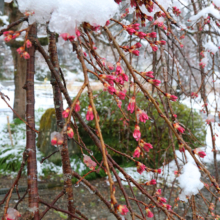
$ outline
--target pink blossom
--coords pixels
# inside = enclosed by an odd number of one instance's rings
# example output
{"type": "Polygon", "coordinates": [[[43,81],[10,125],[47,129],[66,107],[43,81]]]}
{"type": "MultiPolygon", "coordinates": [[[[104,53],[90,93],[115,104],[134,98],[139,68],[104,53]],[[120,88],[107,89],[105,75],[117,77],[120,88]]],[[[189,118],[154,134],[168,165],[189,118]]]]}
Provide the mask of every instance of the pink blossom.
{"type": "Polygon", "coordinates": [[[160,86],[158,85],[162,82],[160,80],[154,79],[150,79],[147,81],[153,85],[158,86],[160,86]]]}
{"type": "Polygon", "coordinates": [[[117,64],[115,74],[118,75],[122,73],[122,71],[123,71],[121,66],[119,62],[118,63],[117,61],[116,66],[117,64]]]}
{"type": "Polygon", "coordinates": [[[110,20],[107,20],[105,26],[108,26],[110,24],[110,20]]]}
{"type": "Polygon", "coordinates": [[[128,76],[124,73],[121,74],[121,75],[124,81],[128,81],[128,76]]]}
{"type": "Polygon", "coordinates": [[[173,125],[175,129],[181,133],[184,133],[185,129],[178,124],[180,123],[174,123],[173,125]]]}
{"type": "Polygon", "coordinates": [[[135,29],[133,28],[126,28],[126,31],[131,35],[135,33],[135,29]]]}
{"type": "Polygon", "coordinates": [[[138,42],[135,44],[135,48],[141,48],[142,46],[142,44],[138,42]]]}
{"type": "Polygon", "coordinates": [[[171,210],[172,206],[168,204],[163,204],[161,205],[167,209],[167,210],[171,210]]]}
{"type": "Polygon", "coordinates": [[[25,48],[22,46],[23,47],[19,47],[16,51],[19,53],[17,54],[22,54],[24,52],[25,48]]]}
{"type": "Polygon", "coordinates": [[[135,32],[135,36],[136,35],[141,39],[145,38],[145,37],[148,35],[143,32],[135,32]]]}
{"type": "Polygon", "coordinates": [[[115,94],[122,100],[124,100],[126,96],[126,92],[124,92],[116,90],[115,94]]]}
{"type": "Polygon", "coordinates": [[[118,204],[117,209],[121,215],[126,215],[129,211],[126,205],[119,205],[118,204]]]}
{"type": "Polygon", "coordinates": [[[51,135],[51,144],[54,145],[62,145],[63,143],[63,135],[62,135],[58,132],[52,132],[51,135]]]}
{"type": "Polygon", "coordinates": [[[191,94],[192,99],[193,98],[197,98],[198,96],[198,94],[193,92],[191,94]]]}
{"type": "Polygon", "coordinates": [[[95,118],[94,117],[93,110],[91,104],[90,106],[89,104],[88,109],[86,116],[86,120],[91,121],[95,118]]]}
{"type": "Polygon", "coordinates": [[[133,155],[134,159],[135,157],[139,158],[141,153],[141,151],[140,147],[137,147],[134,152],[133,155]]]}
{"type": "Polygon", "coordinates": [[[108,86],[108,91],[112,96],[116,91],[116,89],[112,86],[108,86]]]}
{"type": "Polygon", "coordinates": [[[140,51],[136,50],[133,50],[132,53],[137,56],[139,56],[140,51]]]}
{"type": "Polygon", "coordinates": [[[166,41],[162,40],[160,41],[162,45],[166,45],[166,41]]]}
{"type": "Polygon", "coordinates": [[[161,203],[166,203],[167,202],[166,198],[161,197],[157,197],[157,200],[161,203]]]}
{"type": "Polygon", "coordinates": [[[124,80],[122,76],[123,75],[119,75],[115,80],[117,84],[118,83],[122,85],[124,85],[124,80]]]}
{"type": "Polygon", "coordinates": [[[147,119],[148,121],[149,119],[149,118],[147,114],[145,114],[147,113],[138,108],[137,111],[138,116],[140,121],[145,123],[147,119]]]}
{"type": "Polygon", "coordinates": [[[73,138],[74,134],[73,129],[70,127],[68,127],[67,130],[67,134],[69,138],[73,138]]]}
{"type": "Polygon", "coordinates": [[[157,33],[156,32],[153,32],[149,33],[149,36],[152,38],[156,38],[157,37],[157,33]]]}
{"type": "Polygon", "coordinates": [[[32,47],[32,44],[30,40],[28,40],[24,43],[26,43],[26,47],[28,48],[32,47]]]}
{"type": "Polygon", "coordinates": [[[135,128],[133,133],[133,137],[134,137],[137,142],[141,137],[140,127],[137,125],[135,125],[135,128]]]}
{"type": "Polygon", "coordinates": [[[150,45],[153,51],[156,52],[158,49],[159,48],[155,45],[152,44],[150,45]]]}
{"type": "Polygon", "coordinates": [[[79,37],[81,34],[79,30],[77,28],[75,32],[77,37],[79,37]]]}
{"type": "Polygon", "coordinates": [[[74,110],[75,112],[79,112],[80,110],[80,101],[78,99],[75,105],[74,110]]]}
{"type": "Polygon", "coordinates": [[[68,107],[67,109],[62,112],[62,116],[63,118],[67,118],[69,116],[70,110],[68,107]]]}
{"type": "Polygon", "coordinates": [[[149,218],[153,218],[154,216],[154,215],[147,206],[146,208],[145,206],[145,210],[147,214],[148,219],[149,218]]]}
{"type": "Polygon", "coordinates": [[[25,51],[25,52],[22,53],[23,58],[25,59],[29,59],[30,57],[29,53],[25,51]]]}
{"type": "Polygon", "coordinates": [[[135,30],[139,30],[139,28],[140,24],[138,23],[134,24],[132,26],[135,30]]]}
{"type": "Polygon", "coordinates": [[[12,35],[7,35],[4,39],[5,42],[8,42],[12,40],[12,35]]]}
{"type": "Polygon", "coordinates": [[[168,94],[170,93],[165,93],[165,96],[172,101],[177,101],[178,97],[174,95],[168,94]]]}
{"type": "Polygon", "coordinates": [[[69,39],[69,34],[67,33],[64,33],[60,34],[60,37],[64,38],[62,39],[66,41],[69,39]]]}
{"type": "Polygon", "coordinates": [[[150,143],[146,143],[145,141],[143,148],[146,152],[149,152],[150,149],[153,149],[152,145],[150,143]]]}
{"type": "Polygon", "coordinates": [[[146,167],[145,166],[145,165],[139,162],[137,162],[137,172],[140,174],[142,174],[144,171],[146,167]]]}
{"type": "Polygon", "coordinates": [[[14,31],[7,31],[3,32],[3,35],[6,36],[14,34],[14,31]]]}
{"type": "Polygon", "coordinates": [[[136,101],[135,102],[135,97],[133,96],[129,101],[129,103],[127,107],[127,110],[131,112],[129,113],[133,113],[135,109],[135,105],[136,101]]]}
{"type": "Polygon", "coordinates": [[[91,156],[88,156],[84,154],[83,156],[84,156],[83,160],[85,164],[89,167],[90,170],[95,170],[95,168],[97,165],[97,163],[93,161],[90,157],[91,156]]]}
{"type": "Polygon", "coordinates": [[[198,155],[199,157],[204,158],[206,155],[206,153],[200,149],[198,148],[197,148],[193,150],[193,153],[198,155]]]}
{"type": "Polygon", "coordinates": [[[185,152],[184,144],[183,143],[179,143],[179,151],[181,152],[185,152]]]}

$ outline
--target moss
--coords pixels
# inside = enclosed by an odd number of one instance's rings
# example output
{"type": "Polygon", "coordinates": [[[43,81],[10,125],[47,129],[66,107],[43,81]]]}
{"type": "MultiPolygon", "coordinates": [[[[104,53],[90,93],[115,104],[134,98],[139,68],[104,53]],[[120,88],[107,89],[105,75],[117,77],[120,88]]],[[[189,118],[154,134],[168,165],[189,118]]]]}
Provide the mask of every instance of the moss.
{"type": "Polygon", "coordinates": [[[40,131],[49,130],[51,128],[51,124],[53,117],[55,120],[55,109],[53,108],[49,108],[51,109],[47,109],[45,113],[43,115],[40,121],[40,131]]]}

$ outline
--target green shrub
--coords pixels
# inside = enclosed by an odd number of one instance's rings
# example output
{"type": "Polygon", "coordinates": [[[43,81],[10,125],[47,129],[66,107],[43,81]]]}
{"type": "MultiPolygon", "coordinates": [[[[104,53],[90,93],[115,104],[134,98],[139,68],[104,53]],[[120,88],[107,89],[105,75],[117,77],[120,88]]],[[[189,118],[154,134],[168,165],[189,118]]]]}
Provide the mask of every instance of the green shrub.
{"type": "MultiPolygon", "coordinates": [[[[99,91],[94,93],[95,98],[94,100],[98,114],[100,118],[100,125],[105,143],[109,145],[115,149],[132,155],[134,150],[138,146],[132,135],[134,130],[135,121],[134,114],[129,114],[130,122],[130,126],[124,126],[123,121],[123,116],[116,104],[113,97],[106,92],[99,91]]],[[[159,115],[153,104],[146,100],[146,98],[139,92],[136,98],[138,107],[147,112],[147,114],[154,120],[149,120],[145,123],[140,123],[142,138],[144,141],[152,144],[154,148],[147,154],[147,160],[143,159],[145,163],[154,168],[161,166],[164,161],[164,156],[166,156],[166,161],[171,161],[173,153],[170,139],[168,135],[168,128],[164,120],[159,115]]],[[[177,114],[179,122],[185,125],[194,135],[200,142],[192,141],[186,130],[183,136],[184,140],[189,143],[192,148],[195,148],[201,146],[198,142],[203,143],[205,140],[205,124],[201,116],[197,112],[193,111],[185,105],[178,102],[173,102],[172,107],[175,114],[177,114]]],[[[93,150],[95,157],[99,160],[101,160],[102,156],[97,149],[90,137],[84,131],[81,125],[78,124],[81,137],[84,142],[89,149],[93,150]]],[[[81,114],[84,119],[88,108],[89,103],[88,94],[84,94],[80,97],[81,109],[81,114]]],[[[109,152],[118,163],[124,166],[127,166],[128,160],[112,151],[110,149],[109,152]]],[[[126,109],[128,104],[128,100],[123,100],[122,109],[125,109],[125,112],[128,116],[128,112],[126,109]]],[[[95,128],[95,122],[94,120],[87,123],[90,127],[95,128]]],[[[178,149],[178,143],[175,137],[173,136],[176,149],[178,149]]],[[[158,106],[163,110],[162,103],[158,106]]]]}

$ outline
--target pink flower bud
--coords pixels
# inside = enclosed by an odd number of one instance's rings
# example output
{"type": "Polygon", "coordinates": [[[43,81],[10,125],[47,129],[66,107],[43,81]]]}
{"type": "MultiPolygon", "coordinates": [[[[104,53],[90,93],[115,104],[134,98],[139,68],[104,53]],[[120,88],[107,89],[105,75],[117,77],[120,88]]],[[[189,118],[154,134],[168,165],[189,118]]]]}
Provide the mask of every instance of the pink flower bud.
{"type": "Polygon", "coordinates": [[[68,107],[67,109],[62,112],[62,116],[63,118],[67,118],[69,116],[70,110],[68,107]]]}
{"type": "Polygon", "coordinates": [[[24,58],[25,59],[29,59],[30,57],[29,53],[25,51],[25,52],[22,53],[22,55],[24,58]]]}
{"type": "Polygon", "coordinates": [[[93,112],[91,104],[90,106],[89,104],[88,109],[86,116],[86,120],[91,121],[94,119],[94,115],[93,112]]]}
{"type": "Polygon", "coordinates": [[[153,214],[148,207],[145,207],[145,211],[146,211],[148,219],[149,218],[153,218],[155,216],[153,214]]]}
{"type": "Polygon", "coordinates": [[[137,172],[140,174],[142,174],[144,171],[146,167],[145,166],[145,165],[139,162],[137,162],[137,172]]]}
{"type": "Polygon", "coordinates": [[[22,54],[24,52],[25,48],[23,47],[19,47],[16,51],[19,53],[17,54],[22,54]]]}
{"type": "Polygon", "coordinates": [[[75,105],[74,110],[75,112],[79,112],[80,110],[80,101],[78,99],[75,105]]]}
{"type": "Polygon", "coordinates": [[[157,37],[157,33],[156,32],[153,32],[149,33],[149,36],[152,38],[156,38],[157,37]]]}
{"type": "Polygon", "coordinates": [[[68,127],[67,130],[67,134],[69,138],[73,138],[74,134],[73,129],[70,127],[68,127]]]}
{"type": "Polygon", "coordinates": [[[77,28],[75,32],[77,37],[79,37],[81,34],[79,30],[77,28]]]}
{"type": "Polygon", "coordinates": [[[180,123],[174,123],[173,125],[176,130],[181,133],[184,133],[185,129],[178,124],[180,123]]]}
{"type": "Polygon", "coordinates": [[[137,125],[135,125],[135,128],[133,133],[133,137],[134,137],[137,142],[141,137],[140,127],[137,125]]]}
{"type": "Polygon", "coordinates": [[[160,80],[154,79],[150,79],[147,81],[153,85],[158,86],[160,86],[158,85],[162,82],[160,80]]]}
{"type": "Polygon", "coordinates": [[[198,155],[199,157],[204,158],[206,155],[206,153],[200,149],[198,148],[197,148],[193,150],[193,153],[198,155]]]}
{"type": "Polygon", "coordinates": [[[165,93],[165,96],[172,101],[177,101],[178,97],[174,95],[168,94],[170,93],[165,93]]]}
{"type": "Polygon", "coordinates": [[[129,211],[127,207],[125,206],[127,205],[119,205],[118,204],[117,209],[121,215],[126,215],[129,211]]]}
{"type": "Polygon", "coordinates": [[[30,40],[28,40],[24,43],[26,43],[26,47],[28,48],[32,47],[32,44],[30,40]]]}
{"type": "Polygon", "coordinates": [[[85,164],[89,167],[90,170],[95,170],[95,168],[97,165],[97,163],[92,160],[89,156],[85,155],[84,156],[83,160],[85,164]]]}
{"type": "Polygon", "coordinates": [[[137,50],[133,50],[132,53],[137,56],[139,56],[139,51],[137,50]]]}
{"type": "Polygon", "coordinates": [[[110,20],[107,20],[105,26],[108,26],[110,24],[110,20]]]}
{"type": "Polygon", "coordinates": [[[140,147],[137,147],[134,152],[133,155],[134,159],[135,157],[139,158],[141,153],[141,151],[140,147]]]}
{"type": "Polygon", "coordinates": [[[52,132],[51,135],[51,144],[54,145],[62,145],[63,143],[63,136],[58,132],[52,132]]]}
{"type": "Polygon", "coordinates": [[[147,113],[138,108],[137,110],[138,118],[140,121],[145,123],[147,119],[148,121],[149,119],[149,118],[147,114],[145,114],[147,113]]]}
{"type": "Polygon", "coordinates": [[[130,97],[129,103],[127,107],[127,110],[131,112],[129,113],[133,113],[135,109],[135,105],[136,101],[134,95],[131,99],[130,97]]]}

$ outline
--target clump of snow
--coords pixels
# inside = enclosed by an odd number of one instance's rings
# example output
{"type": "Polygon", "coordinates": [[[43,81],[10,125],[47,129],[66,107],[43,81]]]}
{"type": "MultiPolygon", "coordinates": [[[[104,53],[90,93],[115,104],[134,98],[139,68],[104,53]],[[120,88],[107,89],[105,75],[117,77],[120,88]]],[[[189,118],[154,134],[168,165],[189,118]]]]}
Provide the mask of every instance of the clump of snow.
{"type": "Polygon", "coordinates": [[[217,52],[218,52],[218,48],[213,42],[209,41],[204,45],[206,50],[206,51],[210,52],[214,54],[217,52]]]}
{"type": "Polygon", "coordinates": [[[31,24],[37,21],[39,23],[44,24],[48,21],[50,20],[51,13],[58,7],[59,3],[59,1],[57,0],[45,0],[47,1],[41,0],[18,0],[19,10],[23,13],[27,12],[33,14],[31,13],[35,13],[33,15],[29,16],[29,23],[31,24]]]}
{"type": "MultiPolygon", "coordinates": [[[[214,6],[212,3],[211,5],[203,9],[195,15],[190,18],[191,21],[194,21],[200,19],[201,17],[206,18],[209,13],[213,15],[216,19],[220,19],[220,14],[218,10],[214,8],[214,6]]],[[[217,1],[219,0],[215,0],[217,1]]]]}
{"type": "Polygon", "coordinates": [[[196,195],[203,187],[204,185],[200,180],[201,174],[197,166],[190,162],[189,162],[183,166],[183,173],[178,177],[179,185],[182,189],[182,191],[180,195],[179,196],[180,200],[184,201],[188,201],[187,200],[186,196],[196,195]]]}
{"type": "Polygon", "coordinates": [[[94,0],[89,2],[86,0],[73,0],[75,1],[65,0],[61,1],[55,0],[18,0],[19,8],[22,13],[27,13],[31,14],[29,17],[29,22],[33,24],[36,20],[39,23],[44,24],[50,20],[49,26],[50,30],[59,33],[68,33],[71,35],[75,35],[76,28],[83,22],[88,22],[94,26],[104,26],[107,20],[114,16],[118,11],[118,4],[115,3],[114,0],[104,0],[106,1],[98,0],[94,0]]]}
{"type": "Polygon", "coordinates": [[[5,3],[11,3],[13,1],[11,0],[4,0],[5,3]]]}
{"type": "Polygon", "coordinates": [[[112,0],[104,0],[106,1],[98,0],[94,0],[89,2],[89,4],[87,0],[78,0],[72,1],[66,0],[61,3],[57,9],[53,12],[49,26],[50,30],[59,33],[68,33],[71,35],[75,35],[76,28],[83,22],[88,22],[94,26],[104,26],[107,20],[114,16],[114,15],[118,10],[118,5],[112,0]]]}

